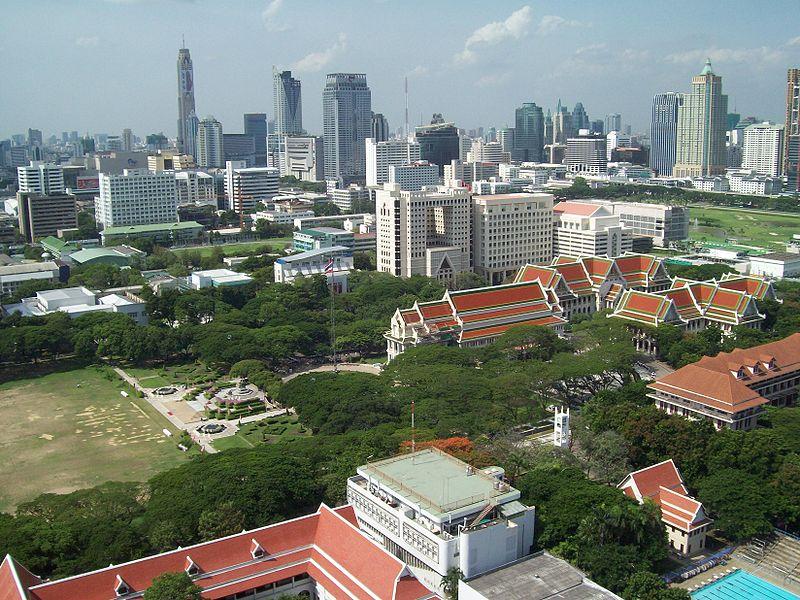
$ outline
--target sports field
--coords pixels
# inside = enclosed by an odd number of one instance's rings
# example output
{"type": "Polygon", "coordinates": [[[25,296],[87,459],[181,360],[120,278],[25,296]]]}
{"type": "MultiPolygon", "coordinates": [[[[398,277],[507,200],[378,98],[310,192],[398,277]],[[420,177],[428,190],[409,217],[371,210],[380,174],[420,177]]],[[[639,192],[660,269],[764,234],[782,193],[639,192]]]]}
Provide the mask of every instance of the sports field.
{"type": "Polygon", "coordinates": [[[790,239],[793,234],[800,233],[800,215],[792,216],[744,210],[730,210],[715,208],[690,208],[690,238],[694,240],[720,244],[735,238],[737,245],[756,246],[772,251],[785,251],[784,243],[790,239]],[[694,227],[696,218],[698,226],[694,227]]]}
{"type": "Polygon", "coordinates": [[[175,446],[174,438],[166,438],[161,430],[168,428],[175,434],[176,430],[145,401],[134,397],[131,389],[109,369],[102,367],[88,367],[0,384],[0,482],[0,511],[12,510],[18,504],[45,492],[63,493],[113,480],[124,481],[142,481],[157,473],[189,459],[175,446]],[[129,394],[123,398],[121,391],[129,394]]]}
{"type": "Polygon", "coordinates": [[[201,256],[210,256],[215,248],[222,248],[225,256],[236,256],[242,253],[255,251],[267,246],[271,248],[273,252],[281,252],[283,248],[292,243],[292,238],[273,238],[258,241],[229,244],[223,244],[184,248],[176,248],[172,250],[174,253],[179,254],[187,252],[199,252],[201,256]]]}

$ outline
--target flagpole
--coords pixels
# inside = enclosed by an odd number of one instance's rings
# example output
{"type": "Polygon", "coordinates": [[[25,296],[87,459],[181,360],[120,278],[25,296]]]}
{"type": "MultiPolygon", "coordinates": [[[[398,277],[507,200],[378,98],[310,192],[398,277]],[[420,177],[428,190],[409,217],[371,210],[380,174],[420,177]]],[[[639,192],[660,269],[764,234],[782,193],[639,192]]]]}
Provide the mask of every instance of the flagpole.
{"type": "Polygon", "coordinates": [[[331,339],[332,359],[334,370],[334,372],[338,372],[338,368],[336,360],[336,346],[335,323],[334,298],[335,276],[335,269],[334,258],[332,255],[330,261],[331,267],[331,282],[329,287],[330,289],[330,309],[331,331],[331,339]]]}

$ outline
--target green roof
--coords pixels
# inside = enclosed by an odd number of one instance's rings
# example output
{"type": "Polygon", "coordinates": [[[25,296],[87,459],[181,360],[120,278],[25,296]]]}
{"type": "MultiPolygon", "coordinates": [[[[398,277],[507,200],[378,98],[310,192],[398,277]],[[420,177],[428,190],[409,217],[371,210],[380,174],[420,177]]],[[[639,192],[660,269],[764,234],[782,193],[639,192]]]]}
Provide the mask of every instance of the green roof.
{"type": "Polygon", "coordinates": [[[62,250],[68,243],[68,242],[53,236],[48,236],[41,239],[40,244],[46,248],[58,251],[62,250]]]}
{"type": "Polygon", "coordinates": [[[174,231],[198,228],[202,229],[203,227],[200,223],[193,221],[184,221],[186,222],[167,223],[125,226],[106,227],[102,232],[103,236],[126,235],[133,235],[143,233],[149,233],[163,231],[174,231]]]}
{"type": "Polygon", "coordinates": [[[126,261],[130,258],[117,251],[110,248],[85,248],[71,254],[69,258],[75,262],[82,263],[92,260],[104,257],[111,257],[120,259],[126,261]]]}

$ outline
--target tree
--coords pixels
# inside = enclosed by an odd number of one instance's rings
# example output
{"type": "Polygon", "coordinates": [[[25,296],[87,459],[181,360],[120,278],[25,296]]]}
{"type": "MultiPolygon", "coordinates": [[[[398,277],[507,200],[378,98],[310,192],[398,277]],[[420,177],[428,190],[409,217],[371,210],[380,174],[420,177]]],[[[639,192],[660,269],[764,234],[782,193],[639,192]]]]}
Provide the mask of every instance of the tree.
{"type": "Polygon", "coordinates": [[[530,325],[519,325],[510,328],[504,333],[500,337],[488,351],[501,353],[505,358],[513,360],[533,360],[546,361],[551,359],[556,353],[570,351],[570,345],[562,339],[550,327],[530,325]]]}
{"type": "Polygon", "coordinates": [[[206,509],[200,515],[198,525],[198,531],[201,541],[209,541],[236,533],[241,532],[244,528],[244,516],[242,512],[236,508],[231,501],[221,502],[215,509],[206,509]]]}
{"type": "Polygon", "coordinates": [[[669,588],[662,578],[654,573],[648,572],[637,572],[628,578],[625,588],[621,595],[627,600],[690,600],[690,595],[686,590],[675,588],[669,588]]]}
{"type": "Polygon", "coordinates": [[[202,589],[195,584],[187,573],[165,573],[153,579],[151,584],[144,594],[144,600],[202,600],[202,589]]]}
{"type": "Polygon", "coordinates": [[[728,538],[735,541],[745,540],[755,536],[769,533],[773,528],[770,519],[775,512],[776,498],[772,489],[764,485],[761,479],[744,471],[736,469],[718,469],[699,482],[699,499],[715,519],[715,526],[728,538]]]}
{"type": "Polygon", "coordinates": [[[457,567],[451,567],[441,579],[441,586],[448,600],[458,600],[458,591],[459,581],[463,580],[464,575],[462,571],[457,567]]]}
{"type": "Polygon", "coordinates": [[[457,274],[455,278],[453,286],[449,289],[458,290],[463,290],[484,287],[488,285],[487,281],[482,277],[477,274],[470,271],[465,271],[457,274]]]}

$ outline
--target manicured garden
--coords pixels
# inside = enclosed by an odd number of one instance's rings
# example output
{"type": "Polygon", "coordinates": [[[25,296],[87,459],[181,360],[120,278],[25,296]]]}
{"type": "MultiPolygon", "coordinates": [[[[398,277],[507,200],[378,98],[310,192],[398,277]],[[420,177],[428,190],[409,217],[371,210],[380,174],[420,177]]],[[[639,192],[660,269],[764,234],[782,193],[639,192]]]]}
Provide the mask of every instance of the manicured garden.
{"type": "Polygon", "coordinates": [[[221,451],[232,448],[251,448],[264,443],[273,443],[279,440],[294,437],[304,437],[312,434],[299,423],[296,415],[282,415],[255,422],[244,424],[235,435],[221,438],[214,441],[214,448],[221,451]]]}

